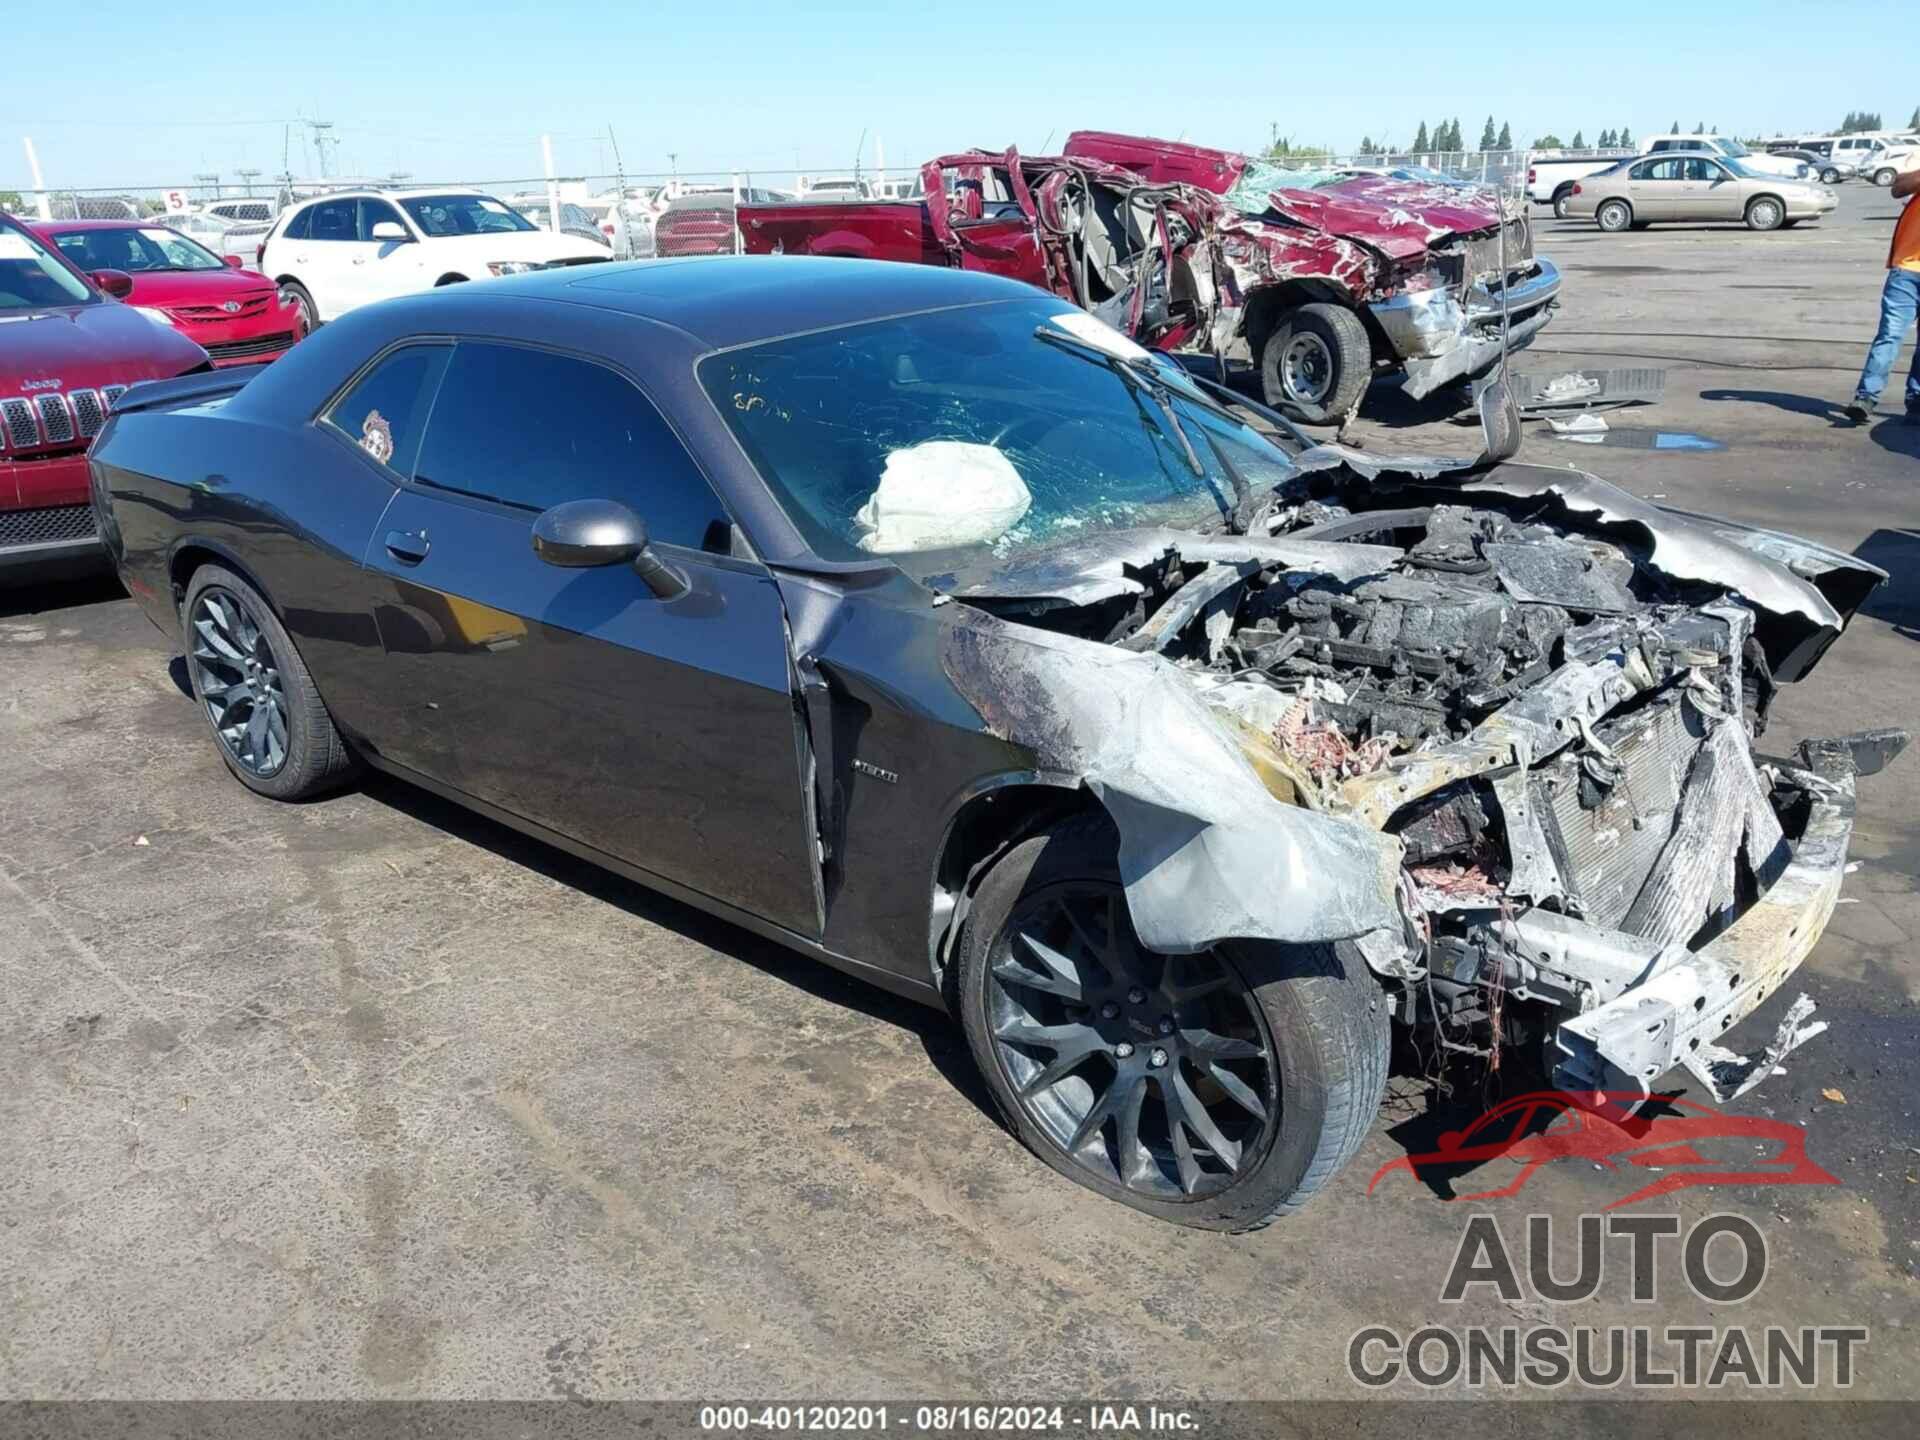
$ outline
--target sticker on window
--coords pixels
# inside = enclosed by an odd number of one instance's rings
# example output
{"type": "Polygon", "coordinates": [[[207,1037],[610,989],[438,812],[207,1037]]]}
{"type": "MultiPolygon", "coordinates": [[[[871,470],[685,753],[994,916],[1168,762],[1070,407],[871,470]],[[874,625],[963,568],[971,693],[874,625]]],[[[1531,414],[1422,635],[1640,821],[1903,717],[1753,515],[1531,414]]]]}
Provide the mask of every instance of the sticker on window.
{"type": "Polygon", "coordinates": [[[362,425],[361,447],[372,457],[383,464],[390,462],[394,449],[391,427],[387,419],[375,409],[369,411],[362,425]]]}

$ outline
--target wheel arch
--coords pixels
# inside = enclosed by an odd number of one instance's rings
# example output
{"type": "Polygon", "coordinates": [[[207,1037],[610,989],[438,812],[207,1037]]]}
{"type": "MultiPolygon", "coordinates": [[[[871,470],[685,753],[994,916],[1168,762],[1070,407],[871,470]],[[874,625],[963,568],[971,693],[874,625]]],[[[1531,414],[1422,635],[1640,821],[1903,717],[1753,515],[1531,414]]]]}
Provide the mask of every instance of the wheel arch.
{"type": "Polygon", "coordinates": [[[470,278],[465,275],[455,272],[449,272],[440,276],[434,283],[435,288],[457,283],[467,283],[470,278]]]}
{"type": "Polygon", "coordinates": [[[1783,223],[1787,217],[1788,207],[1785,198],[1773,192],[1762,191],[1749,197],[1743,208],[1743,216],[1750,214],[1755,205],[1764,201],[1770,201],[1779,207],[1783,223]]]}
{"type": "Polygon", "coordinates": [[[187,537],[178,542],[168,560],[169,583],[175,612],[180,613],[193,574],[204,565],[215,564],[231,571],[249,584],[266,602],[284,626],[285,619],[270,589],[261,583],[256,574],[223,543],[204,537],[187,537]]]}
{"type": "Polygon", "coordinates": [[[1357,314],[1373,340],[1375,328],[1364,306],[1357,306],[1351,293],[1334,281],[1321,277],[1297,277],[1256,288],[1247,296],[1241,323],[1254,363],[1258,364],[1263,347],[1288,312],[1310,303],[1336,304],[1357,314]]]}
{"type": "Polygon", "coordinates": [[[1549,204],[1571,194],[1577,182],[1573,179],[1568,179],[1557,184],[1550,197],[1549,204]]]}
{"type": "Polygon", "coordinates": [[[932,981],[945,995],[951,979],[952,943],[967,915],[973,890],[992,861],[1028,837],[1067,818],[1104,811],[1098,800],[1075,779],[1034,771],[1018,771],[983,777],[967,789],[951,809],[944,825],[929,889],[928,957],[932,981]]]}

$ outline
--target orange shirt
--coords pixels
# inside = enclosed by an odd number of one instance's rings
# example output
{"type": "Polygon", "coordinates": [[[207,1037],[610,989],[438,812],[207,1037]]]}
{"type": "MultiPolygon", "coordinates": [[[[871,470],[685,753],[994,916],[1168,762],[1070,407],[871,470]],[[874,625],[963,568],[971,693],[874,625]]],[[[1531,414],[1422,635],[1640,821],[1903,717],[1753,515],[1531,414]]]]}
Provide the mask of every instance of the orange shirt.
{"type": "Polygon", "coordinates": [[[1920,194],[1909,198],[1897,223],[1888,258],[1888,268],[1920,272],[1920,194]]]}

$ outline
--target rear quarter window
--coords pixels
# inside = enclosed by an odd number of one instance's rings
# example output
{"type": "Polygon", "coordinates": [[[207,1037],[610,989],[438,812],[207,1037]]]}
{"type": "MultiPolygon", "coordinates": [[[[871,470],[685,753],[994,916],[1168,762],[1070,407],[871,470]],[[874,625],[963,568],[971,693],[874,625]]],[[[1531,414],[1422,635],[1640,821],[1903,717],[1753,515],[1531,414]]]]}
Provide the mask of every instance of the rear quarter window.
{"type": "Polygon", "coordinates": [[[324,421],[380,464],[402,477],[411,477],[436,390],[452,349],[444,344],[419,344],[396,350],[378,361],[330,407],[324,421]]]}

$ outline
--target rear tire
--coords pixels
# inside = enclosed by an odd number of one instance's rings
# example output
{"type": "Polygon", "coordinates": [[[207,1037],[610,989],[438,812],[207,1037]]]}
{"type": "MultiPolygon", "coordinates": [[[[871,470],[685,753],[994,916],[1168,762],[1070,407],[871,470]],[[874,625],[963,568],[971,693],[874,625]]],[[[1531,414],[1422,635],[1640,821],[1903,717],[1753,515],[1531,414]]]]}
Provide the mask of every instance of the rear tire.
{"type": "Polygon", "coordinates": [[[1357,404],[1371,378],[1372,352],[1366,331],[1356,314],[1339,304],[1316,302],[1286,312],[1264,345],[1260,359],[1264,400],[1268,405],[1313,425],[1337,423],[1357,404]]]}
{"type": "Polygon", "coordinates": [[[1892,167],[1884,167],[1875,171],[1872,176],[1872,181],[1877,187],[1888,188],[1893,184],[1898,172],[1892,167]]]}
{"type": "Polygon", "coordinates": [[[1556,219],[1567,219],[1569,213],[1572,190],[1570,185],[1557,190],[1552,197],[1552,211],[1556,219]]]}
{"type": "Polygon", "coordinates": [[[960,940],[956,999],[969,1045],[1009,1129],[1054,1170],[1099,1194],[1176,1224],[1223,1231],[1253,1230],[1299,1208],[1350,1159],[1367,1135],[1384,1094],[1389,1052],[1388,1006],[1380,986],[1351,944],[1233,944],[1194,956],[1156,956],[1138,948],[1117,867],[1115,833],[1105,815],[1070,820],[1013,848],[980,882],[960,940]]]}
{"type": "Polygon", "coordinates": [[[1619,233],[1628,229],[1633,223],[1633,214],[1631,206],[1625,200],[1611,199],[1601,203],[1595,213],[1595,222],[1599,229],[1608,233],[1619,233]]]}
{"type": "Polygon", "coordinates": [[[1778,200],[1768,196],[1760,196],[1749,202],[1745,212],[1745,222],[1749,229],[1759,232],[1769,231],[1780,228],[1785,219],[1784,205],[1778,200]]]}
{"type": "Polygon", "coordinates": [[[1821,179],[1824,184],[1831,185],[1839,184],[1841,178],[1838,171],[1830,167],[1821,171],[1821,179]]]}
{"type": "Polygon", "coordinates": [[[310,675],[278,617],[253,585],[224,566],[204,565],[192,575],[182,607],[183,641],[192,693],[224,763],[244,786],[266,797],[288,801],[308,798],[339,786],[354,775],[357,765],[334,725],[310,675]]]}

